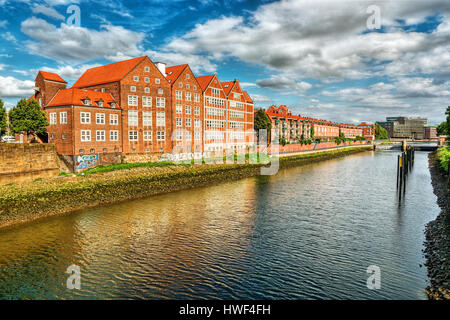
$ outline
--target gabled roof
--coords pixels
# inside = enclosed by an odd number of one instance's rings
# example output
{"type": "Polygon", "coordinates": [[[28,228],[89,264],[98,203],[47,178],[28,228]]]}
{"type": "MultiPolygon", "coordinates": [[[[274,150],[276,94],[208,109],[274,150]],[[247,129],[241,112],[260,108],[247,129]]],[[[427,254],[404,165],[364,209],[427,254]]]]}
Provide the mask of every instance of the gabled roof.
{"type": "Polygon", "coordinates": [[[222,82],[221,84],[224,90],[226,96],[228,96],[232,89],[235,83],[235,81],[229,81],[227,82],[222,82]]]}
{"type": "Polygon", "coordinates": [[[166,69],[166,75],[167,73],[166,79],[172,84],[177,80],[180,75],[188,65],[186,64],[181,65],[168,67],[166,69]]]}
{"type": "Polygon", "coordinates": [[[146,56],[135,58],[110,64],[89,69],[77,80],[73,86],[73,88],[79,88],[102,84],[107,83],[119,81],[124,78],[127,74],[146,58],[146,56]]]}
{"type": "Polygon", "coordinates": [[[55,81],[57,82],[68,83],[63,79],[58,75],[59,74],[44,71],[39,71],[38,75],[41,74],[45,80],[55,81]]]}
{"type": "Polygon", "coordinates": [[[246,91],[243,91],[244,97],[246,102],[249,103],[253,103],[253,101],[250,97],[246,91]]]}
{"type": "Polygon", "coordinates": [[[204,91],[206,90],[208,86],[211,82],[215,75],[206,75],[208,76],[204,76],[196,77],[197,82],[198,82],[203,92],[204,91]]]}
{"type": "MultiPolygon", "coordinates": [[[[103,100],[105,108],[111,108],[111,103],[115,102],[114,99],[110,93],[102,92],[98,91],[81,89],[72,88],[70,89],[65,89],[59,90],[46,107],[63,106],[75,105],[76,106],[84,106],[83,102],[87,97],[91,102],[91,106],[98,107],[98,101],[103,100]]],[[[116,108],[120,108],[119,107],[116,103],[116,108]]]]}

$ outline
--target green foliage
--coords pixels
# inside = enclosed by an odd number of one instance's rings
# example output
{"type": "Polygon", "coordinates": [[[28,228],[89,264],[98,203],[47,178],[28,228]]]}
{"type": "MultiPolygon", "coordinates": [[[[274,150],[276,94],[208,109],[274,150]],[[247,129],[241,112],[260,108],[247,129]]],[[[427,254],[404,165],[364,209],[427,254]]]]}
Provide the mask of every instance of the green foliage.
{"type": "Polygon", "coordinates": [[[314,140],[318,143],[321,143],[322,139],[321,138],[317,138],[314,140]]]}
{"type": "Polygon", "coordinates": [[[314,129],[313,125],[310,129],[310,135],[311,139],[314,139],[315,132],[314,129]]]}
{"type": "MultiPolygon", "coordinates": [[[[103,165],[98,166],[91,168],[88,169],[82,172],[85,175],[93,174],[110,172],[119,170],[136,168],[141,167],[153,168],[154,167],[165,167],[170,166],[175,164],[171,162],[146,162],[142,163],[122,163],[103,166],[103,165]]],[[[80,175],[82,174],[77,174],[80,175]]]]}
{"type": "Polygon", "coordinates": [[[448,163],[450,159],[450,147],[446,147],[438,149],[437,153],[439,164],[440,162],[440,167],[443,171],[447,173],[448,171],[448,163]]]}
{"type": "MultiPolygon", "coordinates": [[[[450,106],[448,106],[445,113],[447,116],[446,121],[447,133],[450,133],[450,106]]],[[[447,138],[448,141],[450,141],[450,135],[448,135],[447,138]]]]}
{"type": "Polygon", "coordinates": [[[12,108],[9,114],[10,116],[10,121],[13,132],[18,133],[24,131],[28,134],[45,134],[46,132],[45,127],[49,125],[45,112],[42,111],[40,106],[38,102],[34,99],[28,101],[22,98],[13,109],[12,108]]]}
{"type": "Polygon", "coordinates": [[[444,135],[448,135],[447,126],[447,122],[445,121],[443,122],[437,126],[436,131],[437,129],[437,135],[439,136],[444,135]]]}
{"type": "MultiPolygon", "coordinates": [[[[339,145],[343,142],[340,137],[335,137],[335,139],[334,140],[337,145],[339,145]]],[[[340,132],[339,134],[341,134],[340,132]]]]}
{"type": "Polygon", "coordinates": [[[280,137],[279,143],[280,145],[285,146],[287,143],[286,139],[283,137],[281,139],[280,137]]]}
{"type": "Polygon", "coordinates": [[[384,139],[388,139],[388,135],[387,130],[377,123],[375,123],[375,138],[379,140],[379,139],[383,140],[384,139]]]}
{"type": "Polygon", "coordinates": [[[259,109],[256,114],[255,116],[254,123],[254,130],[256,130],[256,133],[259,140],[259,130],[267,129],[267,137],[270,142],[271,123],[270,120],[267,115],[263,109],[259,109]]]}
{"type": "Polygon", "coordinates": [[[2,100],[1,98],[0,101],[0,136],[1,136],[6,132],[7,126],[7,122],[6,109],[2,100]]]}

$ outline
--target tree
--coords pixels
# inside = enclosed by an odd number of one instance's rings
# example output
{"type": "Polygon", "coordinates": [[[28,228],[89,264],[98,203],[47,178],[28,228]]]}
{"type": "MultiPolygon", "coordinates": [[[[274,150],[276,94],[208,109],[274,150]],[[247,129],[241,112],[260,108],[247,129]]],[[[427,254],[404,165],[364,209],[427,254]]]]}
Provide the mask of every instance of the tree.
{"type": "Polygon", "coordinates": [[[46,129],[45,127],[49,125],[45,112],[42,111],[40,106],[38,102],[34,99],[28,101],[22,98],[13,109],[12,108],[9,114],[11,127],[13,132],[18,133],[24,131],[28,134],[33,134],[33,135],[46,133],[46,129]]]}
{"type": "Polygon", "coordinates": [[[314,128],[315,127],[311,126],[310,131],[310,138],[313,139],[314,139],[314,135],[315,133],[314,128]]]}
{"type": "Polygon", "coordinates": [[[255,116],[254,123],[254,130],[256,130],[256,133],[259,141],[259,130],[267,130],[267,137],[269,142],[271,139],[270,135],[271,129],[271,122],[263,109],[259,109],[256,114],[255,116]]]}
{"type": "Polygon", "coordinates": [[[447,128],[447,122],[445,121],[443,122],[437,126],[436,131],[437,131],[437,135],[439,136],[444,135],[448,135],[447,128]]]}
{"type": "MultiPolygon", "coordinates": [[[[447,115],[446,121],[447,133],[450,133],[450,106],[448,106],[445,114],[447,115]]],[[[448,135],[447,138],[448,141],[450,141],[450,135],[448,135]]]]}
{"type": "Polygon", "coordinates": [[[7,122],[6,109],[2,100],[1,98],[0,101],[0,136],[1,136],[6,132],[7,126],[7,122]]]}
{"type": "Polygon", "coordinates": [[[375,123],[375,138],[378,139],[388,139],[388,135],[387,130],[377,123],[375,123]]]}

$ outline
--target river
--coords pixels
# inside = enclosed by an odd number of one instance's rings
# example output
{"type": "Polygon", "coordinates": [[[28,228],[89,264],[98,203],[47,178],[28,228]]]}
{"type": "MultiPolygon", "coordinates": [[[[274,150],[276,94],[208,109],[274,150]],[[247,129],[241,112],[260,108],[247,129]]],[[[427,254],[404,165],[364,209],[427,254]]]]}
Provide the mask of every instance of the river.
{"type": "Polygon", "coordinates": [[[276,176],[262,176],[81,211],[68,215],[49,218],[19,227],[0,230],[0,299],[117,299],[121,298],[144,299],[426,299],[424,292],[427,280],[423,254],[424,226],[438,215],[439,211],[430,181],[427,153],[417,152],[414,167],[408,178],[405,198],[399,203],[396,193],[396,170],[397,152],[375,151],[282,170],[276,176]],[[81,271],[81,290],[69,290],[66,286],[68,265],[78,265],[81,271]],[[366,285],[369,265],[379,266],[381,273],[381,289],[369,290],[366,285]]]}

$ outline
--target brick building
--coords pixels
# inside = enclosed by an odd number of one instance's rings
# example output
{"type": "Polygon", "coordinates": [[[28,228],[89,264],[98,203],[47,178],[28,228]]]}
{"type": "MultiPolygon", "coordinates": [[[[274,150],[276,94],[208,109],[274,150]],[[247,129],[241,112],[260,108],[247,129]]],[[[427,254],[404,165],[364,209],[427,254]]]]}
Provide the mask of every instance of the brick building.
{"type": "Polygon", "coordinates": [[[146,56],[88,69],[69,90],[66,83],[58,74],[40,71],[35,81],[36,85],[35,94],[31,97],[38,100],[51,121],[48,130],[50,143],[55,143],[60,154],[73,158],[74,167],[78,169],[97,164],[119,161],[117,155],[134,155],[148,155],[148,160],[154,160],[173,153],[181,153],[189,157],[201,156],[205,151],[221,151],[229,146],[242,148],[253,142],[253,102],[247,93],[241,90],[238,80],[227,83],[227,95],[216,75],[196,77],[187,64],[165,68],[165,63],[154,63],[146,56]]]}
{"type": "Polygon", "coordinates": [[[339,136],[340,131],[347,138],[363,137],[371,141],[374,134],[374,127],[375,126],[363,123],[359,125],[355,125],[335,122],[324,120],[305,117],[298,115],[293,115],[291,111],[284,105],[280,105],[279,107],[272,105],[265,111],[272,124],[272,134],[277,133],[279,137],[284,139],[289,142],[295,142],[299,140],[303,137],[303,139],[319,138],[324,139],[331,139],[339,136]]]}

